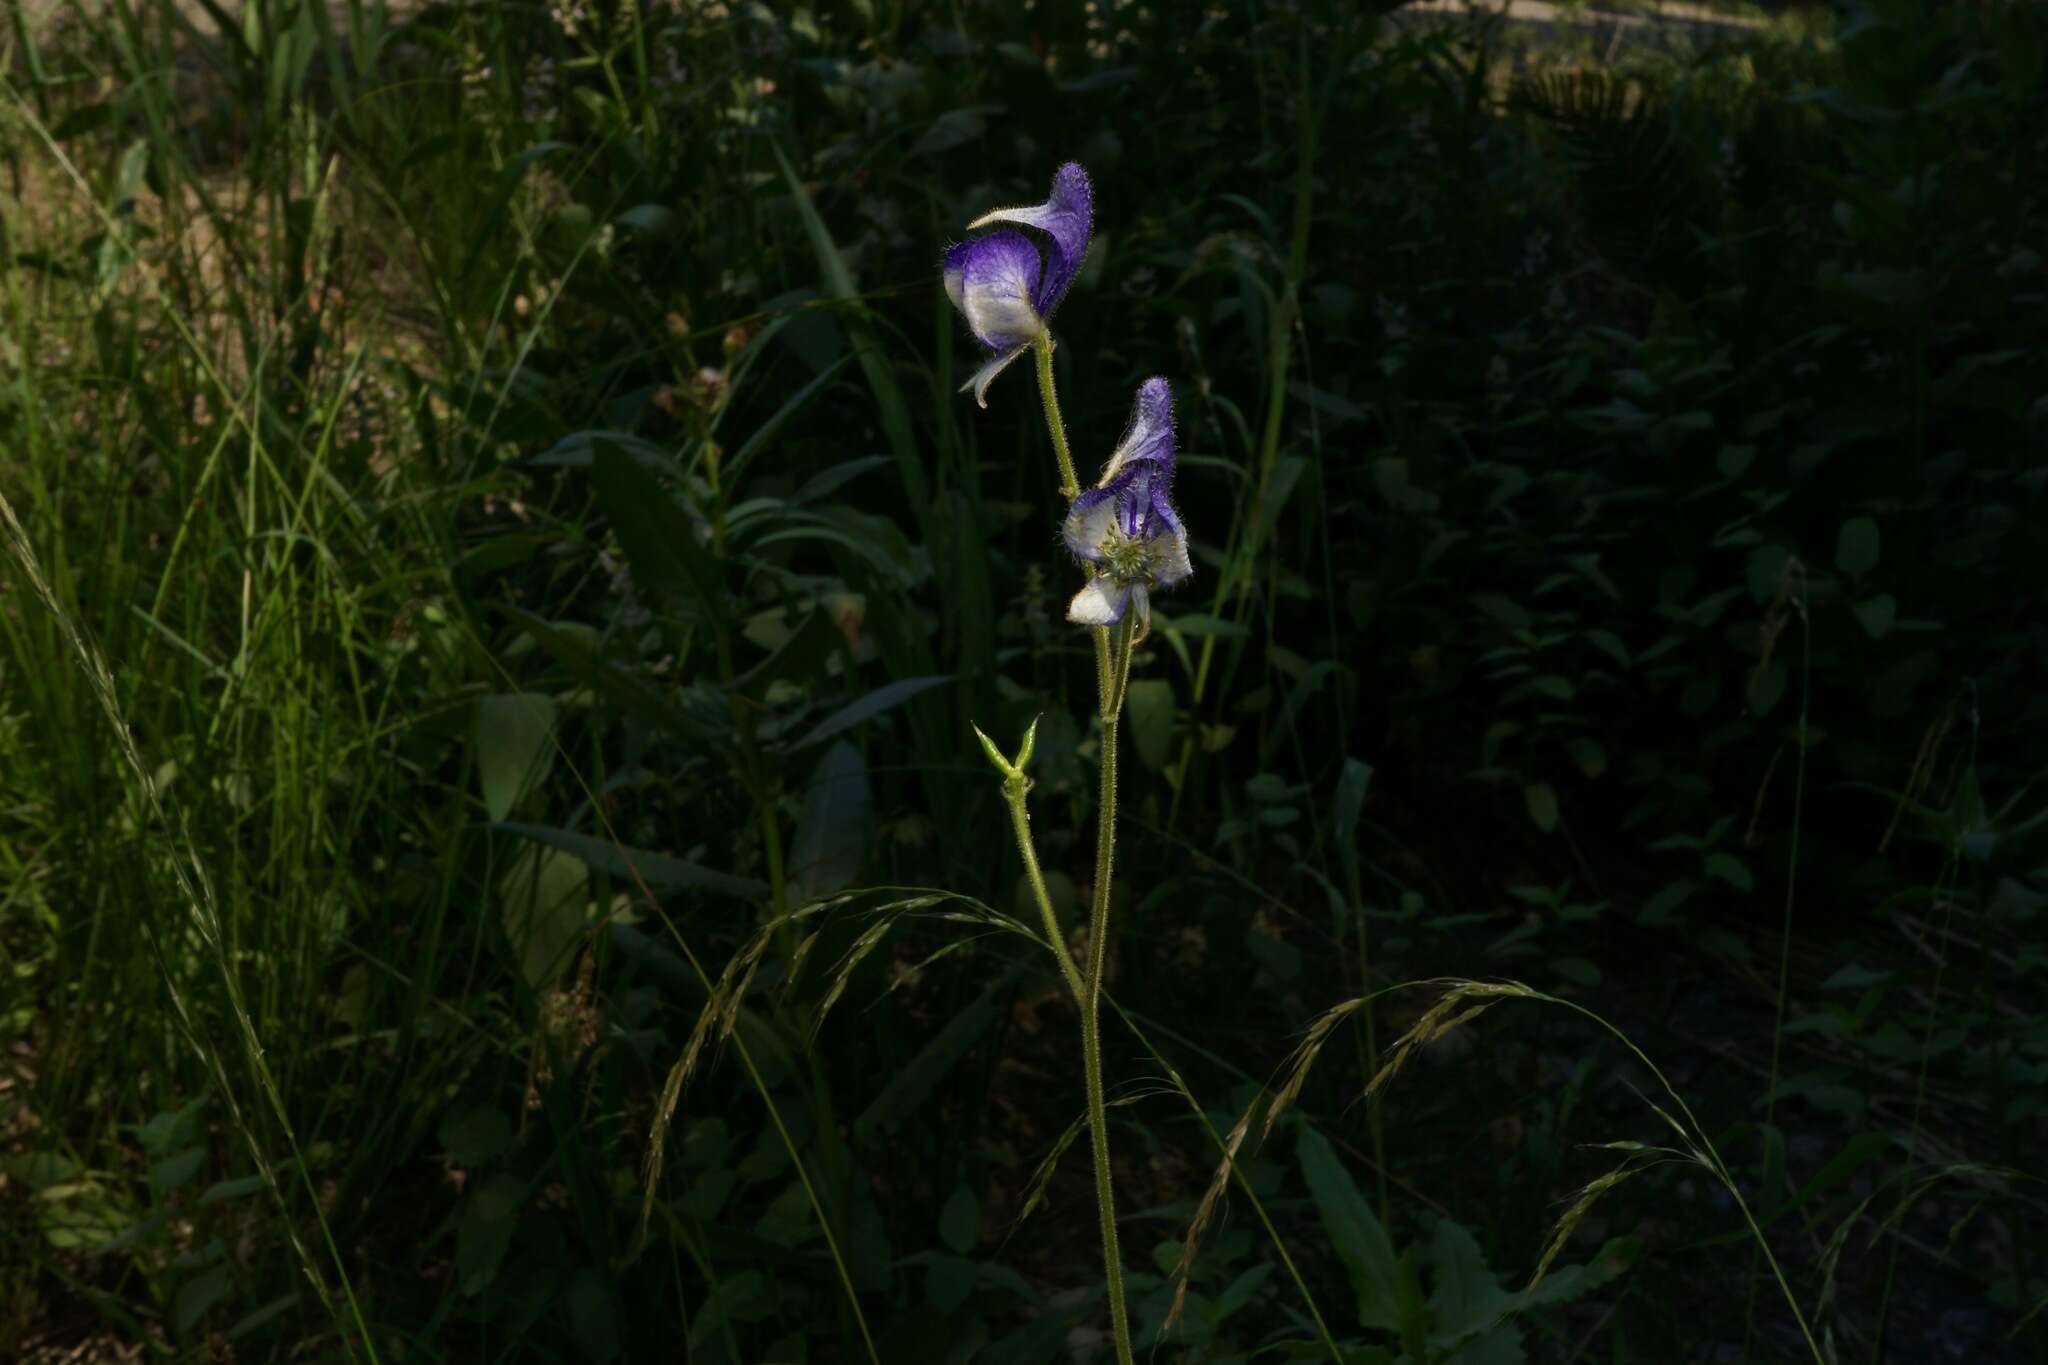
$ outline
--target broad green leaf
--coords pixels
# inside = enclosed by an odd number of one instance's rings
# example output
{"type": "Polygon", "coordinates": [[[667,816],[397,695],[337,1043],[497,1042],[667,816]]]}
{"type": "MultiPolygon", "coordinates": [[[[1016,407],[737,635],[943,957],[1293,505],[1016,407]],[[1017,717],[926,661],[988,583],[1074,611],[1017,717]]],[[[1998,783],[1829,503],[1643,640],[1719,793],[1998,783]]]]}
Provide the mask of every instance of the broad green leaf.
{"type": "Polygon", "coordinates": [[[266,1184],[264,1177],[260,1175],[250,1175],[217,1182],[208,1187],[201,1195],[197,1203],[202,1207],[232,1199],[240,1198],[264,1189],[266,1184]]]}
{"type": "Polygon", "coordinates": [[[1559,806],[1556,792],[1550,784],[1538,782],[1525,785],[1523,789],[1525,805],[1532,820],[1541,831],[1549,833],[1556,829],[1559,819],[1559,806]]]}
{"type": "Polygon", "coordinates": [[[1552,1269],[1534,1290],[1526,1290],[1516,1295],[1519,1309],[1557,1304],[1572,1301],[1612,1281],[1632,1266],[1640,1250],[1640,1245],[1635,1238],[1625,1236],[1608,1241],[1591,1261],[1583,1265],[1574,1264],[1552,1269]]]}
{"type": "Polygon", "coordinates": [[[683,859],[624,846],[594,836],[520,822],[503,822],[493,827],[572,855],[589,869],[636,887],[643,882],[650,892],[661,893],[682,890],[700,891],[741,900],[764,900],[770,890],[764,882],[710,869],[683,859]]]}
{"type": "Polygon", "coordinates": [[[180,1286],[175,1297],[173,1315],[175,1330],[181,1336],[188,1334],[207,1312],[226,1297],[231,1287],[231,1272],[228,1264],[220,1263],[203,1270],[180,1286]]]}
{"type": "Polygon", "coordinates": [[[1431,1323],[1431,1345],[1441,1350],[1455,1348],[1470,1339],[1493,1330],[1516,1306],[1516,1297],[1503,1289],[1487,1266],[1481,1249],[1469,1231],[1449,1217],[1438,1221],[1427,1253],[1433,1269],[1433,1288],[1427,1304],[1431,1323]]]}
{"type": "Polygon", "coordinates": [[[1874,639],[1881,639],[1891,630],[1896,618],[1897,606],[1896,599],[1890,594],[1881,593],[1855,604],[1852,609],[1867,633],[1874,639]]]}
{"type": "Polygon", "coordinates": [[[1347,879],[1347,888],[1359,887],[1360,864],[1357,834],[1363,805],[1374,770],[1359,759],[1346,757],[1332,804],[1331,836],[1336,842],[1339,858],[1347,879]]]}
{"type": "MultiPolygon", "coordinates": [[[[807,408],[838,373],[846,360],[843,356],[840,361],[830,364],[787,400],[754,431],[726,463],[724,473],[728,486],[737,486],[744,472],[762,451],[772,446],[789,422],[807,408]]],[[[851,468],[844,478],[859,472],[866,462],[857,460],[836,467],[843,470],[851,468]]]]}
{"type": "Polygon", "coordinates": [[[227,1337],[229,1341],[236,1341],[259,1330],[269,1323],[298,1306],[300,1299],[299,1293],[295,1290],[269,1302],[242,1317],[228,1330],[227,1337]]]}
{"type": "Polygon", "coordinates": [[[960,1307],[972,1290],[976,1277],[976,1267],[974,1263],[957,1256],[935,1254],[928,1265],[926,1279],[926,1298],[940,1312],[949,1314],[960,1307]]]}
{"type": "Polygon", "coordinates": [[[1171,682],[1163,679],[1141,679],[1132,681],[1128,686],[1125,709],[1134,746],[1141,761],[1149,769],[1156,772],[1162,770],[1170,756],[1175,714],[1175,698],[1171,682]]]}
{"type": "Polygon", "coordinates": [[[853,1123],[853,1135],[864,1146],[894,1130],[921,1107],[939,1082],[990,1027],[997,1015],[996,999],[1014,980],[1020,969],[1013,966],[955,1015],[907,1064],[900,1068],[853,1123]]]}
{"type": "Polygon", "coordinates": [[[963,1182],[958,1184],[941,1211],[939,1228],[941,1237],[947,1246],[960,1255],[967,1255],[978,1241],[980,1210],[979,1202],[971,1188],[963,1182]]]}
{"type": "Polygon", "coordinates": [[[585,924],[588,898],[586,867],[574,856],[558,849],[539,847],[521,849],[500,881],[503,932],[517,956],[526,982],[537,991],[547,985],[566,963],[570,950],[585,924]]]}
{"type": "Polygon", "coordinates": [[[917,694],[952,681],[950,674],[902,679],[879,687],[828,716],[793,746],[800,749],[829,739],[901,704],[917,694]]]}
{"type": "Polygon", "coordinates": [[[1742,892],[1753,891],[1754,879],[1748,868],[1738,857],[1725,852],[1717,851],[1708,854],[1703,862],[1704,869],[1708,875],[1717,877],[1742,892]]]}
{"type": "Polygon", "coordinates": [[[891,352],[876,338],[851,272],[804,185],[776,141],[769,142],[817,259],[827,293],[835,300],[850,307],[844,315],[846,331],[855,356],[874,394],[881,424],[897,461],[899,475],[916,524],[923,526],[929,521],[929,496],[924,468],[906,403],[891,365],[891,352]]]}
{"type": "Polygon", "coordinates": [[[456,1266],[458,1288],[465,1297],[473,1297],[489,1286],[509,1246],[526,1198],[526,1187],[518,1177],[500,1171],[475,1184],[466,1198],[457,1227],[456,1266]]]}
{"type": "Polygon", "coordinates": [[[609,1276],[597,1267],[585,1266],[571,1278],[563,1297],[572,1333],[584,1357],[595,1365],[603,1365],[616,1357],[621,1349],[620,1324],[625,1318],[624,1306],[609,1276]]]}
{"type": "Polygon", "coordinates": [[[487,695],[479,701],[476,732],[478,768],[483,798],[491,821],[502,821],[525,794],[542,781],[553,764],[556,705],[552,698],[535,692],[487,695]]]}
{"type": "Polygon", "coordinates": [[[1346,1266],[1356,1297],[1358,1327],[1395,1332],[1401,1329],[1399,1270],[1389,1238],[1354,1181],[1320,1133],[1304,1122],[1299,1129],[1296,1156],[1331,1243],[1346,1266]]]}
{"type": "Polygon", "coordinates": [[[658,600],[666,600],[675,607],[721,623],[731,612],[722,567],[699,538],[696,524],[653,474],[614,444],[598,441],[593,448],[591,476],[606,516],[627,557],[637,586],[658,600]]]}
{"type": "Polygon", "coordinates": [[[548,449],[533,458],[531,463],[538,466],[583,468],[593,464],[597,448],[608,446],[624,453],[646,468],[660,472],[675,473],[677,462],[674,455],[644,438],[622,431],[594,429],[577,431],[563,437],[548,449]]]}
{"type": "Polygon", "coordinates": [[[473,1102],[449,1108],[441,1121],[437,1133],[450,1162],[462,1167],[486,1166],[510,1147],[514,1134],[511,1122],[496,1106],[473,1102]]]}
{"type": "Polygon", "coordinates": [[[1851,519],[1843,524],[1838,534],[1835,561],[1836,568],[1853,578],[1859,578],[1873,569],[1879,561],[1880,541],[1878,525],[1873,518],[1864,516],[1851,519]]]}
{"type": "Polygon", "coordinates": [[[170,1190],[184,1185],[196,1176],[206,1157],[206,1147],[194,1145],[151,1164],[148,1176],[150,1185],[156,1190],[170,1190]]]}
{"type": "Polygon", "coordinates": [[[661,732],[673,734],[712,749],[725,749],[732,743],[732,735],[721,714],[716,722],[692,712],[681,700],[662,696],[645,682],[599,659],[594,631],[583,623],[551,622],[517,607],[506,607],[506,614],[521,625],[540,647],[584,683],[594,688],[609,700],[661,732]]]}
{"type": "MultiPolygon", "coordinates": [[[[129,1126],[146,1152],[153,1156],[164,1156],[175,1150],[194,1144],[200,1139],[199,1115],[207,1101],[207,1096],[202,1094],[176,1110],[160,1112],[141,1125],[129,1126]]],[[[19,1175],[34,1188],[38,1186],[30,1175],[19,1175]]]]}
{"type": "Polygon", "coordinates": [[[788,877],[797,903],[815,900],[846,888],[855,879],[865,852],[869,820],[870,792],[865,758],[849,741],[841,740],[828,749],[815,767],[789,851],[788,877]]]}

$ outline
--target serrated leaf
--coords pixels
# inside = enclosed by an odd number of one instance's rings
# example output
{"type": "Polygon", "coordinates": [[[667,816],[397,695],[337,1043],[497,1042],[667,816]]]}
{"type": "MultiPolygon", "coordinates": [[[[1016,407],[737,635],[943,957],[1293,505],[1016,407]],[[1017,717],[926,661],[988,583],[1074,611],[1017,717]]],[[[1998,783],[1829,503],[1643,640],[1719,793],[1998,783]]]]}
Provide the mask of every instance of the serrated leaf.
{"type": "Polygon", "coordinates": [[[1307,1186],[1333,1246],[1346,1267],[1356,1298],[1356,1325],[1368,1329],[1399,1331],[1401,1326],[1398,1267],[1391,1242],[1353,1178],[1336,1157],[1325,1137],[1304,1122],[1299,1129],[1296,1152],[1307,1186]]]}

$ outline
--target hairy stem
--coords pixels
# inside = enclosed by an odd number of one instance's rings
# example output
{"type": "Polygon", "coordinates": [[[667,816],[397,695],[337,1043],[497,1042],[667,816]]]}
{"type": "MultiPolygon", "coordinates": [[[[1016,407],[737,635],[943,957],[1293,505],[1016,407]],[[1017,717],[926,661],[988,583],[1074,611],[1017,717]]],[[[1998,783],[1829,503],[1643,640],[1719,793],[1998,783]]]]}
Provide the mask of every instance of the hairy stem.
{"type": "Polygon", "coordinates": [[[1020,773],[1016,779],[1004,781],[1005,798],[1010,810],[1014,835],[1024,866],[1027,880],[1042,918],[1049,943],[1068,987],[1078,1006],[1086,999],[1084,980],[1065,943],[1063,934],[1052,906],[1030,832],[1025,796],[1028,785],[1020,773]]]}
{"type": "Polygon", "coordinates": [[[1113,877],[1118,739],[1121,702],[1130,664],[1135,613],[1126,615],[1112,644],[1110,628],[1097,628],[1098,688],[1102,705],[1097,854],[1091,908],[1088,964],[1080,1003],[1084,1069],[1099,1218],[1113,1338],[1119,1365],[1132,1365],[1133,1358],[1126,1313],[1107,1132],[1103,1073],[1100,1051],[1099,1006],[1106,959],[1110,894],[1113,877]]]}
{"type": "Polygon", "coordinates": [[[1058,463],[1061,481],[1060,494],[1070,501],[1079,494],[1079,485],[1057,397],[1052,367],[1053,341],[1049,331],[1042,331],[1033,343],[1039,388],[1046,424],[1058,463]]]}

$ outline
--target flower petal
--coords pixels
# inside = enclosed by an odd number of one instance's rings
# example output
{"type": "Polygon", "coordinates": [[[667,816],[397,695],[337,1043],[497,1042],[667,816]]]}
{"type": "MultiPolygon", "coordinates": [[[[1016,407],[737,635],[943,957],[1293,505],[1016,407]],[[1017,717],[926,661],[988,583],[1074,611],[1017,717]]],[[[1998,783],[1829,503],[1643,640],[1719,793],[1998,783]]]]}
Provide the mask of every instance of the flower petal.
{"type": "Polygon", "coordinates": [[[993,210],[968,224],[970,230],[995,222],[1017,223],[1042,231],[1051,239],[1046,268],[1032,300],[1040,317],[1049,316],[1072,282],[1086,254],[1092,230],[1092,187],[1084,169],[1078,163],[1068,162],[1055,171],[1048,201],[1041,205],[993,210]]]}
{"type": "Polygon", "coordinates": [[[1124,437],[1104,468],[1100,486],[1108,486],[1132,461],[1147,461],[1161,464],[1170,475],[1174,454],[1171,396],[1170,384],[1164,378],[1155,376],[1142,383],[1135,398],[1131,422],[1124,437]]]}
{"type": "Polygon", "coordinates": [[[1043,270],[1038,249],[1024,234],[1013,231],[999,231],[955,245],[947,251],[944,263],[944,282],[949,297],[966,318],[977,339],[991,352],[1024,345],[1043,330],[1043,321],[1032,300],[1043,270]]]}
{"type": "Polygon", "coordinates": [[[1184,530],[1177,525],[1150,540],[1148,548],[1151,579],[1158,586],[1171,586],[1192,576],[1192,566],[1187,547],[1187,538],[1184,530]]]}
{"type": "Polygon", "coordinates": [[[1116,523],[1118,498],[1114,490],[1088,489],[1079,493],[1073,501],[1063,525],[1063,537],[1069,550],[1080,559],[1099,562],[1106,558],[1102,547],[1116,523]]]}
{"type": "Polygon", "coordinates": [[[960,391],[973,390],[977,404],[981,408],[987,408],[986,393],[992,381],[1000,372],[1025,353],[1029,346],[1019,345],[998,355],[988,361],[960,387],[960,391]]]}
{"type": "Polygon", "coordinates": [[[1078,624],[1103,626],[1121,621],[1134,590],[1142,595],[1143,590],[1120,584],[1110,577],[1094,577],[1072,598],[1067,619],[1078,624]]]}

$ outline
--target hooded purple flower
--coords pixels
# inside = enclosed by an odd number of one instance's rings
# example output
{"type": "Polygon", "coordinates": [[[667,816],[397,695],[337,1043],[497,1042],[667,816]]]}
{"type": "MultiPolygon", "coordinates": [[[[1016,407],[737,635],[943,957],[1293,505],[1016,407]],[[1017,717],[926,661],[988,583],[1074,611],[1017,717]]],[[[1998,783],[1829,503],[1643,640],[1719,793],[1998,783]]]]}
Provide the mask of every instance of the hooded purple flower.
{"type": "Polygon", "coordinates": [[[1170,385],[1163,377],[1147,379],[1138,389],[1129,430],[1107,463],[1097,488],[1084,490],[1073,500],[1062,531],[1067,547],[1094,570],[1092,578],[1071,602],[1068,619],[1084,625],[1107,625],[1119,622],[1134,602],[1141,628],[1149,622],[1149,590],[1181,582],[1192,575],[1185,529],[1168,500],[1174,457],[1170,385]]]}
{"type": "Polygon", "coordinates": [[[1021,224],[1043,235],[1043,246],[1035,236],[1005,227],[950,247],[944,258],[944,283],[949,296],[991,358],[962,388],[973,387],[978,404],[984,407],[987,385],[1045,331],[1049,317],[1075,277],[1088,247],[1092,224],[1092,188],[1081,165],[1069,161],[1054,173],[1049,200],[1041,205],[991,211],[968,225],[969,231],[998,222],[1021,224]]]}

